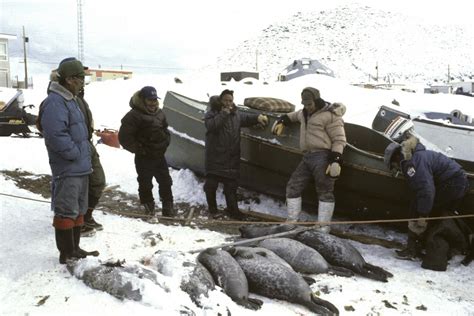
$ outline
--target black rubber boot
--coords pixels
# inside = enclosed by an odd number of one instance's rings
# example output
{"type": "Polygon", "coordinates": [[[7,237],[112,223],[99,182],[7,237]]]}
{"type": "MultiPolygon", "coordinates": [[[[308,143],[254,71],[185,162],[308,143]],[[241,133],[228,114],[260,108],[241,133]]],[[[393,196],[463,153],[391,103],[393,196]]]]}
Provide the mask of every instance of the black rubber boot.
{"type": "Polygon", "coordinates": [[[409,260],[416,260],[416,259],[421,257],[422,255],[422,243],[419,236],[411,232],[408,232],[407,244],[405,248],[401,250],[396,250],[396,256],[398,259],[409,260]]]}
{"type": "Polygon", "coordinates": [[[92,214],[92,213],[94,209],[90,208],[89,208],[84,216],[84,225],[90,227],[91,227],[98,231],[103,230],[103,225],[97,222],[96,222],[92,214]]]}
{"type": "Polygon", "coordinates": [[[100,252],[96,251],[86,251],[80,248],[79,244],[80,244],[82,226],[76,226],[73,228],[74,242],[74,257],[79,258],[84,258],[90,255],[94,256],[98,256],[100,252]]]}
{"type": "Polygon", "coordinates": [[[177,215],[177,214],[173,206],[173,201],[171,200],[166,200],[162,201],[162,215],[168,217],[173,217],[177,215]]]}
{"type": "Polygon", "coordinates": [[[156,212],[155,208],[155,204],[154,201],[150,201],[148,202],[142,203],[143,206],[147,215],[149,215],[154,216],[156,212]]]}
{"type": "Polygon", "coordinates": [[[208,209],[209,213],[213,215],[217,213],[217,207],[216,196],[216,192],[205,192],[206,194],[206,198],[208,206],[208,209]]]}
{"type": "Polygon", "coordinates": [[[75,258],[75,250],[73,229],[68,229],[62,230],[55,228],[55,234],[56,244],[58,249],[60,253],[59,260],[60,264],[66,264],[68,260],[71,260],[75,258]]]}
{"type": "Polygon", "coordinates": [[[224,192],[225,196],[227,207],[229,214],[230,217],[237,220],[241,220],[245,219],[245,215],[241,213],[238,207],[238,202],[236,192],[224,192]]]}

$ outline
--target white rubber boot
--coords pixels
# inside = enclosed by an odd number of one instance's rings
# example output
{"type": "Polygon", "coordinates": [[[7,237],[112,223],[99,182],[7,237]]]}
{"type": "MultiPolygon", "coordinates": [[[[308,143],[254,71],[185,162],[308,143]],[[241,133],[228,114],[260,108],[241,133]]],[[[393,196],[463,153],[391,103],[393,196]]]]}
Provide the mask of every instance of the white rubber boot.
{"type": "Polygon", "coordinates": [[[287,221],[297,221],[299,217],[299,215],[301,211],[302,200],[301,196],[296,198],[287,198],[287,210],[288,212],[287,221]]]}
{"type": "MultiPolygon", "coordinates": [[[[323,222],[327,223],[331,222],[335,206],[335,202],[329,202],[319,201],[318,208],[318,222],[323,222]]],[[[324,233],[329,233],[330,231],[330,226],[328,225],[320,225],[320,226],[317,230],[324,233]]]]}

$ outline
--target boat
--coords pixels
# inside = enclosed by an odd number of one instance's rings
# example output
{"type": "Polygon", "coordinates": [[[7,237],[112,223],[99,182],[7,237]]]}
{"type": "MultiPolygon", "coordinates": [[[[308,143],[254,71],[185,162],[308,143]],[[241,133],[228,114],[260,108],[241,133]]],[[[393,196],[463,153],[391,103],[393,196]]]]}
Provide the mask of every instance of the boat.
{"type": "MultiPolygon", "coordinates": [[[[410,193],[407,185],[401,174],[394,175],[386,167],[383,161],[383,154],[386,146],[393,141],[381,133],[366,127],[345,122],[345,127],[348,143],[344,151],[341,177],[337,180],[335,189],[336,201],[336,211],[359,219],[404,218],[409,216],[409,199],[410,193]]],[[[299,148],[299,123],[286,128],[283,136],[278,137],[272,134],[270,129],[241,128],[241,169],[240,186],[284,200],[286,184],[290,176],[301,160],[302,154],[299,148]]],[[[166,115],[171,135],[171,142],[165,156],[171,167],[189,169],[201,176],[205,173],[204,165],[205,135],[204,116],[207,109],[207,102],[198,101],[172,91],[168,91],[163,102],[163,110],[166,115]]],[[[304,208],[311,214],[316,214],[317,200],[314,186],[310,184],[303,194],[304,208]]],[[[259,114],[263,113],[269,117],[269,127],[279,118],[280,113],[267,112],[240,106],[239,111],[259,114]]],[[[469,179],[472,188],[464,204],[472,207],[474,203],[474,165],[470,165],[469,179]]]]}
{"type": "Polygon", "coordinates": [[[474,163],[474,124],[471,117],[463,114],[459,111],[455,110],[450,113],[430,112],[424,113],[424,116],[413,116],[404,112],[385,106],[381,106],[378,111],[373,121],[372,126],[373,129],[382,133],[395,140],[402,136],[404,132],[408,130],[426,143],[430,149],[438,150],[450,157],[456,159],[470,161],[474,163]]]}

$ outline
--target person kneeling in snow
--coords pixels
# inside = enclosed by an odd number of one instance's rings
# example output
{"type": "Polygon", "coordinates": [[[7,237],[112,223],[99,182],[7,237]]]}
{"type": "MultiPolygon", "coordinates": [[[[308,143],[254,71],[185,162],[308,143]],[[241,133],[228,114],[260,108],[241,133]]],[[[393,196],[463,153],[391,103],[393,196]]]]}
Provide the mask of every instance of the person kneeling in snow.
{"type": "Polygon", "coordinates": [[[421,251],[422,245],[424,243],[426,253],[422,262],[422,268],[445,272],[452,249],[457,249],[467,252],[472,229],[464,220],[457,218],[445,219],[427,222],[426,218],[430,216],[438,216],[457,215],[463,199],[469,189],[469,184],[466,173],[458,163],[441,153],[428,150],[419,141],[416,137],[411,135],[400,144],[392,143],[385,149],[384,161],[391,170],[401,169],[413,194],[413,198],[410,207],[414,217],[419,218],[408,223],[409,234],[406,249],[398,252],[399,258],[412,258],[421,251]]]}
{"type": "Polygon", "coordinates": [[[146,86],[134,93],[130,100],[130,106],[132,109],[122,118],[119,133],[119,140],[121,145],[127,150],[135,154],[135,165],[138,176],[137,180],[139,185],[138,189],[140,201],[148,215],[155,215],[155,204],[152,192],[153,186],[152,181],[155,177],[159,185],[159,195],[162,202],[162,215],[172,217],[177,215],[173,207],[172,180],[170,176],[167,162],[164,155],[170,143],[170,135],[168,129],[168,124],[164,113],[159,107],[159,103],[157,93],[155,88],[150,86],[146,86]]]}

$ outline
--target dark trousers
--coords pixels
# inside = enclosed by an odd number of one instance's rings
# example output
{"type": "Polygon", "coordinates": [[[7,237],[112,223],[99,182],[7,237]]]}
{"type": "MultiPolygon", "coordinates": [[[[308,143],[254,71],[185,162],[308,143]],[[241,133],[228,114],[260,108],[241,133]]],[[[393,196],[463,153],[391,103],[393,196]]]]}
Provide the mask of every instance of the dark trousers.
{"type": "Polygon", "coordinates": [[[94,209],[98,203],[106,184],[105,175],[104,171],[101,164],[99,156],[95,147],[91,143],[91,159],[93,171],[89,176],[89,182],[88,209],[94,209]]]}
{"type": "Polygon", "coordinates": [[[315,152],[305,153],[302,160],[291,176],[286,187],[286,198],[294,198],[301,197],[302,192],[312,179],[315,183],[316,192],[320,201],[329,202],[334,202],[335,200],[333,191],[334,191],[335,180],[327,175],[326,174],[326,169],[329,163],[328,159],[329,151],[325,150],[315,152]]]}
{"type": "Polygon", "coordinates": [[[172,186],[172,180],[169,173],[168,165],[164,156],[153,157],[139,156],[135,155],[135,163],[136,171],[138,176],[137,179],[139,186],[138,190],[140,202],[143,204],[154,201],[153,194],[152,195],[153,184],[152,180],[155,178],[159,186],[159,196],[162,201],[173,201],[173,197],[171,188],[172,186]]]}
{"type": "Polygon", "coordinates": [[[204,186],[204,190],[206,193],[209,192],[216,192],[218,187],[219,183],[222,183],[224,187],[224,195],[231,194],[236,194],[238,186],[238,182],[237,179],[232,179],[219,176],[211,174],[207,174],[204,186]]]}

